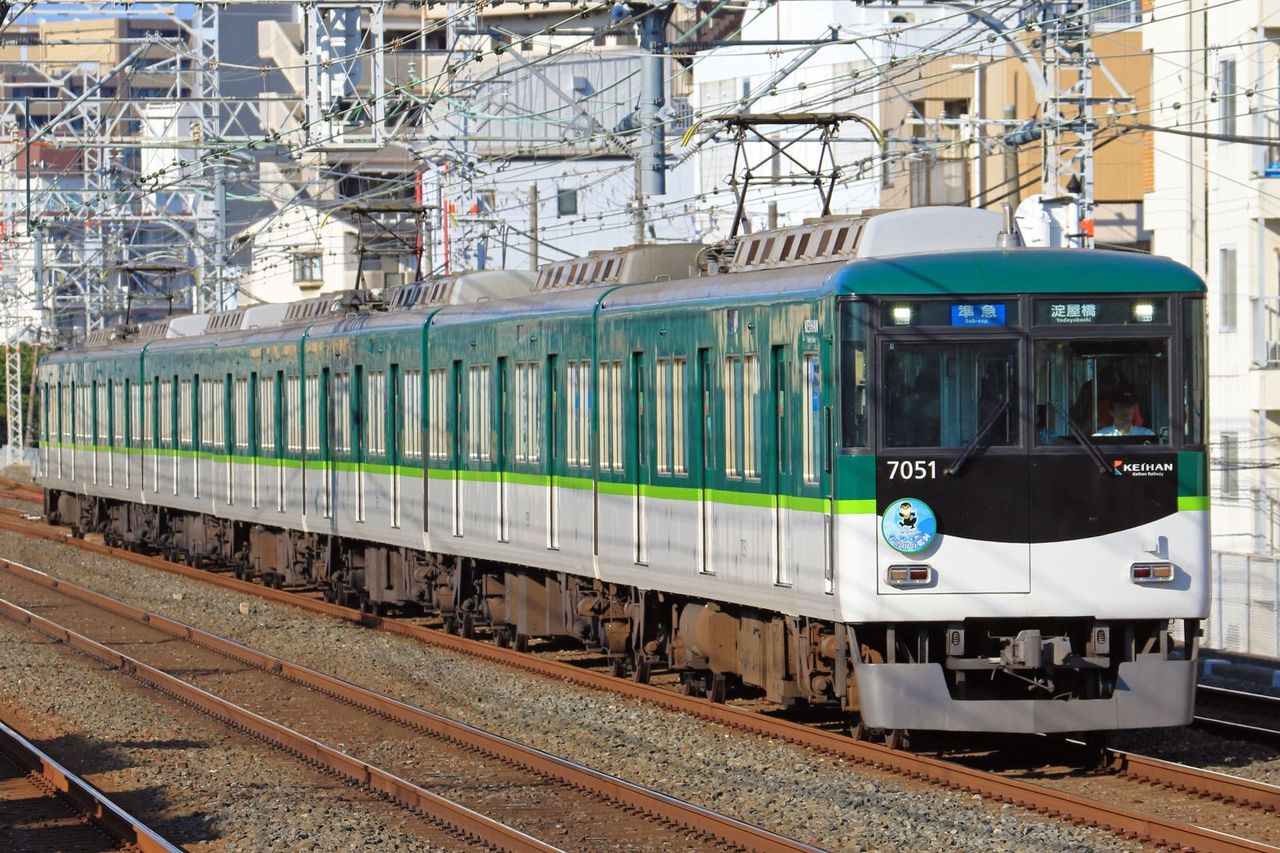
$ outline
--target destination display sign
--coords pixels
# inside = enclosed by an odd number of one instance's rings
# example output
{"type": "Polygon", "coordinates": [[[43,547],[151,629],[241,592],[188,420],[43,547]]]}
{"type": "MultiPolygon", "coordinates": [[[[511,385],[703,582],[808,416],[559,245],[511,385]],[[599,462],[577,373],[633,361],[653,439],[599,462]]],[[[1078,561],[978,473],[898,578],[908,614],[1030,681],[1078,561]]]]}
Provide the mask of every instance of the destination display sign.
{"type": "Polygon", "coordinates": [[[1060,298],[1036,300],[1034,313],[1036,324],[1061,326],[1078,325],[1106,325],[1161,324],[1168,323],[1168,301],[1161,298],[1108,298],[1084,300],[1078,299],[1060,298]]]}
{"type": "Polygon", "coordinates": [[[989,303],[975,304],[965,303],[963,304],[952,304],[950,308],[951,325],[963,327],[986,326],[1006,326],[1006,306],[1002,303],[989,303]]]}

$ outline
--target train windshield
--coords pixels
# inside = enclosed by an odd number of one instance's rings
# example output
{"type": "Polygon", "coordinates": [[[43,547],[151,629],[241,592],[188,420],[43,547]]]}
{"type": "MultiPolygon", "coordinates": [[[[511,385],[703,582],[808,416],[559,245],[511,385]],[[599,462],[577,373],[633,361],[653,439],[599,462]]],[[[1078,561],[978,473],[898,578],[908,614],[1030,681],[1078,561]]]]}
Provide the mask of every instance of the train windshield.
{"type": "Polygon", "coordinates": [[[959,343],[887,343],[885,353],[885,447],[962,447],[981,432],[985,442],[998,447],[1018,444],[1017,343],[1013,341],[959,343]]]}
{"type": "Polygon", "coordinates": [[[1169,358],[1166,338],[1129,340],[1077,340],[1037,342],[1035,386],[1037,443],[1041,445],[1077,444],[1081,432],[1101,444],[1170,444],[1169,358]]]}

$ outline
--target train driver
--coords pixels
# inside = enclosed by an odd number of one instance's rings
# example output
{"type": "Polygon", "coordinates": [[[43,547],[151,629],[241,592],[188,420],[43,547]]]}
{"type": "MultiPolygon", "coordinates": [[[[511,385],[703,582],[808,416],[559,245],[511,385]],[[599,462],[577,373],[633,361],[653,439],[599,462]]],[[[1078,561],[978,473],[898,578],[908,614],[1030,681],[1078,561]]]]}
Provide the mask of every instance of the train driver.
{"type": "Polygon", "coordinates": [[[1137,399],[1131,390],[1124,388],[1115,388],[1105,398],[1110,404],[1111,424],[1096,431],[1093,435],[1097,437],[1142,436],[1154,436],[1154,432],[1146,427],[1135,423],[1137,399]]]}

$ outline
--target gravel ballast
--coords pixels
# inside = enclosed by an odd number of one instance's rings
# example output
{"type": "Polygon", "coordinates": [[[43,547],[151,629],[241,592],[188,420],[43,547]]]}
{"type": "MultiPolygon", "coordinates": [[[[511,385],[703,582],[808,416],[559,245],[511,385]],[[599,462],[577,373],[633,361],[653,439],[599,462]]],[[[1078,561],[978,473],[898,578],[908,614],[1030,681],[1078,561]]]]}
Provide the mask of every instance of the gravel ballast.
{"type": "Polygon", "coordinates": [[[1134,850],[1140,847],[1101,831],[1069,825],[975,796],[918,785],[870,768],[781,743],[766,741],[643,703],[561,683],[284,606],[216,589],[198,582],[0,530],[0,555],[290,660],[753,823],[831,849],[1134,850]]]}
{"type": "Polygon", "coordinates": [[[459,849],[448,835],[367,791],[341,783],[220,724],[80,654],[9,621],[0,618],[0,714],[43,747],[48,753],[109,794],[117,803],[169,840],[189,850],[239,851],[424,850],[459,849]]]}

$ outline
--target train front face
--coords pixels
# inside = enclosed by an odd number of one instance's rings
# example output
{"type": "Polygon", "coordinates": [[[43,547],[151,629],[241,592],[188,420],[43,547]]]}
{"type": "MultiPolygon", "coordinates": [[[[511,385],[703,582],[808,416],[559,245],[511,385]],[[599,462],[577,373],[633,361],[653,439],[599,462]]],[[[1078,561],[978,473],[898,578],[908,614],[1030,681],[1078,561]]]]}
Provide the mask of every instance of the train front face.
{"type": "Polygon", "coordinates": [[[893,260],[841,274],[842,434],[837,483],[842,506],[862,509],[840,516],[839,568],[858,579],[838,592],[862,653],[855,669],[863,719],[877,727],[972,731],[1063,732],[1182,725],[1191,722],[1198,628],[1209,607],[1209,546],[1205,417],[1206,386],[1203,283],[1185,268],[1166,261],[1100,252],[1023,251],[893,260]]]}

